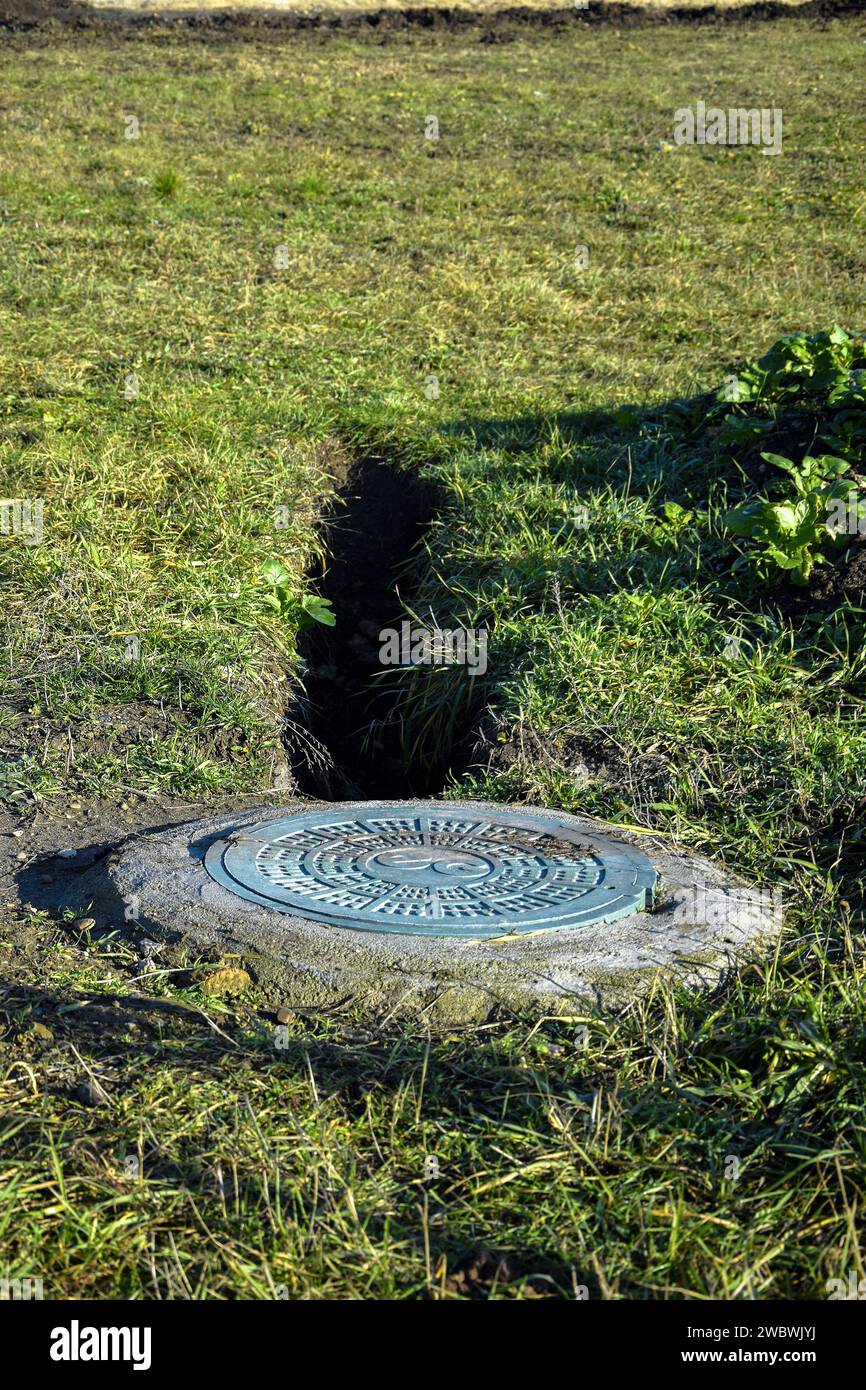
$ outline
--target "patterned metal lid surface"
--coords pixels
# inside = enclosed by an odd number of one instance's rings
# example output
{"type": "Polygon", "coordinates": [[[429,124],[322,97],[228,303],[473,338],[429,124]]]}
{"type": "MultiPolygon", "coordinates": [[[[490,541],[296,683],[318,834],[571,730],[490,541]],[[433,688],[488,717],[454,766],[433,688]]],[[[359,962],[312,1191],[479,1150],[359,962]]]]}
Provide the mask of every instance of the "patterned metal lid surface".
{"type": "Polygon", "coordinates": [[[485,811],[444,803],[374,807],[351,804],[260,822],[214,842],[206,853],[205,866],[213,879],[245,899],[301,918],[363,931],[476,938],[567,928],[620,918],[650,907],[657,876],[650,859],[630,846],[600,834],[584,834],[551,814],[485,811]]]}

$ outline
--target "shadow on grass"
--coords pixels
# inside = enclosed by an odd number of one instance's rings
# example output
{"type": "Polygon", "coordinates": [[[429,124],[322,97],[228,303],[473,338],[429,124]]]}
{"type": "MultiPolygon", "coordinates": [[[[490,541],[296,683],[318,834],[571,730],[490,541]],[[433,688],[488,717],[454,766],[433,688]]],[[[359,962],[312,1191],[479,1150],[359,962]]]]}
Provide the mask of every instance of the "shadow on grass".
{"type": "MultiPolygon", "coordinates": [[[[274,1047],[273,1025],[247,1008],[213,1018],[190,1003],[114,990],[8,981],[0,984],[0,1024],[10,1077],[21,1076],[21,1099],[6,1112],[10,1125],[0,1136],[3,1162],[51,1173],[44,1140],[59,1116],[54,1148],[66,1182],[97,1177],[99,1209],[107,1218],[111,1192],[127,1200],[122,1163],[146,1134],[141,1160],[150,1200],[190,1203],[205,1247],[210,1236],[250,1239],[250,1225],[269,1205],[275,1186],[299,1231],[329,1222],[350,1191],[366,1240],[385,1247],[396,1237],[417,1271],[422,1269],[432,1241],[438,1277],[407,1282],[404,1292],[477,1299],[528,1292],[534,1297],[574,1297],[574,1266],[556,1250],[520,1236],[521,1218],[503,1227],[474,1218],[463,1232],[450,1207],[454,1184],[470,1189],[487,1141],[477,1138],[462,1157],[442,1158],[442,1171],[429,1174],[418,1144],[432,1114],[441,1140],[443,1123],[452,1131],[446,1142],[504,1119],[521,1130],[544,1116],[543,1088],[533,1094],[525,1070],[494,1041],[452,1040],[454,1059],[430,1058],[429,1041],[392,1025],[381,1034],[368,1025],[362,1041],[357,1022],[338,1012],[299,1019],[296,1026],[307,1031],[274,1047]],[[372,1104],[399,1117],[385,1155],[368,1131],[372,1104]],[[426,1083],[423,1129],[403,1109],[403,1100],[426,1083]],[[387,1217],[379,1213],[379,1163],[393,1209],[387,1217]],[[299,1167],[298,1133],[308,1137],[309,1168],[299,1167]],[[41,1101],[35,1112],[27,1098],[38,1077],[41,1101]],[[359,1125],[349,1150],[344,1136],[359,1125]],[[339,1120],[341,1131],[328,1136],[328,1126],[339,1120]],[[182,1099],[164,1103],[165,1091],[182,1099]]],[[[178,1240],[191,1224],[177,1212],[178,1240]]]]}
{"type": "MultiPolygon", "coordinates": [[[[854,535],[848,548],[828,556],[829,564],[816,564],[807,582],[798,585],[780,568],[764,580],[744,561],[742,547],[721,521],[727,506],[758,494],[789,498],[793,487],[787,475],[763,459],[768,451],[799,461],[814,448],[821,420],[805,410],[782,411],[771,429],[745,444],[719,443],[720,418],[707,419],[708,408],[719,403],[715,392],[706,392],[653,405],[627,403],[614,410],[599,409],[495,418],[468,417],[445,426],[442,435],[464,442],[478,454],[477,477],[506,487],[512,478],[539,479],[574,496],[576,510],[585,514],[577,526],[602,542],[586,565],[576,555],[562,554],[559,581],[575,592],[603,597],[626,588],[649,587],[657,591],[686,584],[700,584],[703,600],[720,609],[771,615],[796,625],[811,619],[821,624],[838,609],[866,616],[866,538],[854,535]],[[618,529],[623,537],[618,547],[606,543],[605,536],[618,529]],[[595,502],[580,510],[581,493],[595,492],[595,502]]],[[[461,465],[470,478],[474,465],[467,458],[461,465]]]]}

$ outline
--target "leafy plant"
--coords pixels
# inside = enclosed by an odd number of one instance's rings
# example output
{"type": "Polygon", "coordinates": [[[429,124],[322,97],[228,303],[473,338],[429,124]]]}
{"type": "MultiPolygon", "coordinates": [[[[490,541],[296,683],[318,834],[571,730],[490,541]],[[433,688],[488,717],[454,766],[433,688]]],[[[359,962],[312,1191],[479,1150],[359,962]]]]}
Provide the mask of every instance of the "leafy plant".
{"type": "Polygon", "coordinates": [[[857,471],[866,452],[866,337],[835,326],[825,332],[789,334],[777,340],[766,354],[729,376],[716,394],[673,403],[664,413],[663,426],[672,436],[697,440],[723,465],[733,460],[747,478],[753,475],[754,458],[761,446],[781,448],[785,453],[762,452],[760,456],[788,476],[786,490],[771,480],[764,495],[747,497],[724,514],[726,529],[759,547],[737,563],[754,565],[766,578],[774,569],[788,572],[796,583],[805,584],[813,568],[841,550],[853,535],[866,535],[866,501],[857,490],[861,482],[857,471]]]}
{"type": "Polygon", "coordinates": [[[725,416],[718,442],[724,447],[737,451],[752,444],[773,428],[773,419],[754,418],[729,414],[725,416]]]}
{"type": "Polygon", "coordinates": [[[292,576],[278,560],[271,559],[262,566],[261,574],[271,591],[264,596],[264,603],[282,618],[292,622],[298,631],[306,630],[318,622],[327,626],[335,626],[336,620],[330,600],[315,594],[305,594],[299,597],[294,589],[292,576]]]}
{"type": "Polygon", "coordinates": [[[805,584],[814,566],[825,561],[824,550],[840,547],[845,541],[832,522],[838,509],[834,504],[847,504],[852,488],[851,481],[843,476],[848,472],[848,461],[834,456],[805,457],[800,465],[778,454],[763,453],[761,457],[788,473],[794,489],[794,496],[777,501],[763,496],[749,499],[732,508],[725,514],[724,523],[736,536],[757,542],[761,547],[757,559],[758,567],[765,572],[771,566],[790,573],[796,583],[805,584]]]}
{"type": "Polygon", "coordinates": [[[706,510],[687,508],[673,500],[668,500],[663,504],[661,516],[648,518],[646,525],[647,529],[647,538],[654,547],[666,551],[677,551],[680,547],[680,540],[694,535],[695,531],[705,528],[708,521],[708,514],[706,510]]]}
{"type": "Polygon", "coordinates": [[[864,346],[862,338],[852,336],[837,325],[828,331],[810,335],[803,333],[787,335],[779,339],[764,356],[744,368],[721,388],[716,397],[718,403],[726,406],[757,402],[781,404],[804,395],[831,395],[847,380],[853,368],[864,363],[864,346]]]}
{"type": "Polygon", "coordinates": [[[777,340],[766,354],[730,375],[713,396],[673,403],[664,413],[667,426],[678,433],[703,432],[709,427],[719,429],[718,444],[736,457],[751,447],[760,437],[796,420],[813,426],[817,437],[827,446],[853,462],[866,444],[866,338],[835,326],[828,331],[809,335],[802,333],[787,335],[777,340]]]}

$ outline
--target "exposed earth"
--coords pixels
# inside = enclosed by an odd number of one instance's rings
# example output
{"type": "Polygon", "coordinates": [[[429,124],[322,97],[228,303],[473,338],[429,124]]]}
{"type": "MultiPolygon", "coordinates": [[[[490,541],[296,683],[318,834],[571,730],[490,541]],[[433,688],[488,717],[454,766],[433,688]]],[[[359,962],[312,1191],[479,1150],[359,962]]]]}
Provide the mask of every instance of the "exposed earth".
{"type": "Polygon", "coordinates": [[[574,24],[612,26],[623,29],[669,23],[712,24],[772,19],[796,9],[799,14],[819,21],[862,10],[861,0],[774,0],[770,3],[751,3],[747,0],[730,0],[726,3],[679,5],[669,0],[648,4],[592,3],[583,7],[544,4],[500,5],[491,0],[470,5],[434,6],[410,0],[374,5],[355,0],[342,4],[314,4],[307,0],[227,5],[217,0],[167,2],[134,0],[129,3],[78,3],[74,0],[0,0],[0,27],[24,31],[61,25],[73,25],[77,31],[103,31],[109,27],[137,31],[163,24],[182,25],[192,32],[239,33],[285,32],[299,29],[388,31],[410,29],[461,30],[476,27],[487,42],[518,27],[562,27],[574,24]]]}

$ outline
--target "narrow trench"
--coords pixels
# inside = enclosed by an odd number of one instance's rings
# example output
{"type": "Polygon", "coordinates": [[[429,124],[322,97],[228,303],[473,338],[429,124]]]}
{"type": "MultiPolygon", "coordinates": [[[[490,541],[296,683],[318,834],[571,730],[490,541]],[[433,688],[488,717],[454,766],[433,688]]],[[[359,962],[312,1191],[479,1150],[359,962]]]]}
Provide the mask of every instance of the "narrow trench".
{"type": "Polygon", "coordinates": [[[399,627],[406,614],[401,600],[411,602],[411,557],[436,509],[436,486],[377,459],[357,459],[337,495],[337,504],[325,521],[323,539],[328,561],[323,573],[320,565],[307,574],[308,584],[331,602],[336,619],[334,628],[318,624],[301,638],[300,651],[306,666],[304,729],[286,739],[293,773],[302,794],[325,799],[378,799],[436,795],[454,767],[451,750],[442,750],[437,760],[409,765],[402,746],[401,725],[396,710],[398,683],[386,681],[373,687],[373,678],[381,672],[379,632],[386,627],[399,627]]]}

